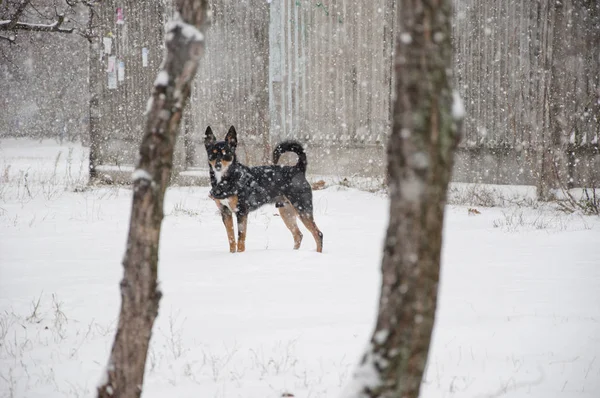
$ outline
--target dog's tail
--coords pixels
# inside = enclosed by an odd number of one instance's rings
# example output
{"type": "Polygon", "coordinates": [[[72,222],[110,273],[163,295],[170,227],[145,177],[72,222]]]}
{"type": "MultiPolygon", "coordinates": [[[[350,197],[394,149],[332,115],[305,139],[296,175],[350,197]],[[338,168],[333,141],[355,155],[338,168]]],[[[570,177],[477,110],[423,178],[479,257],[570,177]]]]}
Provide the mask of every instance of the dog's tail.
{"type": "Polygon", "coordinates": [[[306,172],[307,168],[307,157],[303,147],[298,141],[291,140],[287,140],[278,144],[273,152],[273,163],[277,164],[281,155],[287,152],[295,152],[298,156],[298,161],[295,167],[296,167],[302,172],[306,172]]]}

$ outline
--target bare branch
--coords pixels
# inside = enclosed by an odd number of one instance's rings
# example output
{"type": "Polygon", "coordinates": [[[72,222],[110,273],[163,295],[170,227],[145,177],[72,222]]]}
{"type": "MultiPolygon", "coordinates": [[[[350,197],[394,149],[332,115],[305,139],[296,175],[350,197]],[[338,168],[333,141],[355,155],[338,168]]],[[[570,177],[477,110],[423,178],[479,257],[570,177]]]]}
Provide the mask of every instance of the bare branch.
{"type": "Polygon", "coordinates": [[[30,1],[31,0],[24,0],[19,6],[16,11],[14,15],[12,17],[8,25],[8,29],[6,30],[13,30],[16,24],[18,23],[19,19],[27,6],[29,5],[30,1]]]}
{"type": "Polygon", "coordinates": [[[8,36],[8,37],[0,35],[0,39],[2,39],[7,41],[12,44],[15,43],[15,37],[13,36],[8,36]]]}
{"type": "Polygon", "coordinates": [[[60,27],[64,21],[64,14],[58,15],[58,19],[51,24],[34,24],[21,22],[7,21],[0,21],[0,31],[18,30],[44,32],[72,33],[76,29],[74,28],[64,29],[60,27]]]}
{"type": "Polygon", "coordinates": [[[0,39],[7,41],[12,44],[16,42],[16,31],[44,32],[65,33],[73,33],[77,28],[61,28],[65,20],[65,15],[56,11],[56,19],[50,24],[22,22],[21,20],[30,8],[34,10],[43,17],[44,17],[35,7],[31,2],[31,0],[22,0],[19,4],[14,13],[8,20],[0,20],[0,31],[12,32],[15,34],[4,35],[0,36],[0,39]]]}

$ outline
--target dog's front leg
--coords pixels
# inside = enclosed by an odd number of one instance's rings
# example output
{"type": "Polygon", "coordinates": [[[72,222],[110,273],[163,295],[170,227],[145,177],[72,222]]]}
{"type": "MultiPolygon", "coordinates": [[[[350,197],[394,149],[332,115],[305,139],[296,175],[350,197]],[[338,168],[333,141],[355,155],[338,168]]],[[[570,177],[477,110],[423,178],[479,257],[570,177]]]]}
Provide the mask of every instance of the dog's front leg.
{"type": "Polygon", "coordinates": [[[221,213],[222,219],[226,229],[231,253],[236,253],[236,243],[234,229],[232,213],[227,207],[223,206],[219,206],[221,213]]]}
{"type": "Polygon", "coordinates": [[[247,222],[248,216],[244,213],[240,212],[236,213],[238,229],[238,235],[237,252],[245,252],[245,243],[247,227],[247,222]]]}

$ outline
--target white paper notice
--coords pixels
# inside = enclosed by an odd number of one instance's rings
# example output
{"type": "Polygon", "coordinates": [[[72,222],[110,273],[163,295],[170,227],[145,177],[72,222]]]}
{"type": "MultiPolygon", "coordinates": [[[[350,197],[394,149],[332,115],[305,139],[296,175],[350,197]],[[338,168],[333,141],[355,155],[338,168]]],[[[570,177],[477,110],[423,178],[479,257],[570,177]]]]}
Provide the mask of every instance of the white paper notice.
{"type": "Polygon", "coordinates": [[[125,63],[122,61],[120,61],[118,65],[118,81],[123,81],[125,76],[125,63]]]}
{"type": "Polygon", "coordinates": [[[116,60],[116,56],[109,56],[108,61],[107,74],[108,72],[108,88],[111,89],[116,89],[117,87],[117,79],[116,60]]]}
{"type": "Polygon", "coordinates": [[[124,15],[123,8],[120,7],[116,9],[117,19],[116,23],[119,24],[124,24],[124,15]]]}
{"type": "Polygon", "coordinates": [[[104,49],[104,53],[107,54],[111,54],[112,50],[112,38],[108,37],[104,37],[103,39],[104,49]]]}
{"type": "Polygon", "coordinates": [[[142,65],[143,67],[147,67],[148,65],[148,48],[144,48],[146,47],[142,48],[142,65]]]}
{"type": "Polygon", "coordinates": [[[116,60],[116,56],[110,56],[108,59],[108,63],[107,72],[111,72],[116,71],[116,66],[115,68],[116,60]]]}
{"type": "Polygon", "coordinates": [[[113,71],[108,73],[108,88],[111,89],[116,89],[117,87],[117,75],[116,71],[113,71]]]}

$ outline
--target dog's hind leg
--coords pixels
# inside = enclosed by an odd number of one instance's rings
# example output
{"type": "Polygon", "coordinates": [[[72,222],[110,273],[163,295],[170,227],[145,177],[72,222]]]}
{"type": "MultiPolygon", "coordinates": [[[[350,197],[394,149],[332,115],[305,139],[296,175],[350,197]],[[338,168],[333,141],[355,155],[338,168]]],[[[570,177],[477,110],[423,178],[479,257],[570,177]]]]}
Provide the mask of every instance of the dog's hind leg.
{"type": "Polygon", "coordinates": [[[245,252],[245,243],[247,227],[247,222],[248,218],[247,214],[236,213],[238,229],[238,233],[237,252],[245,252]]]}
{"type": "Polygon", "coordinates": [[[294,239],[294,248],[295,250],[299,249],[302,241],[303,236],[297,224],[296,220],[297,214],[295,210],[291,204],[286,200],[281,207],[278,203],[279,212],[285,224],[292,234],[294,239]]]}
{"type": "Polygon", "coordinates": [[[306,228],[310,231],[314,238],[316,243],[317,248],[317,252],[322,253],[323,243],[323,234],[318,228],[314,220],[313,216],[312,211],[305,211],[299,211],[299,216],[306,228]]]}

